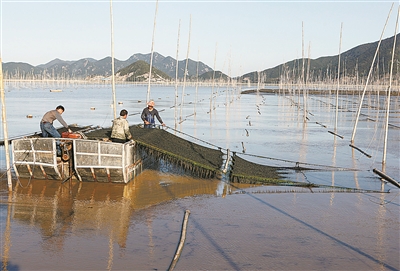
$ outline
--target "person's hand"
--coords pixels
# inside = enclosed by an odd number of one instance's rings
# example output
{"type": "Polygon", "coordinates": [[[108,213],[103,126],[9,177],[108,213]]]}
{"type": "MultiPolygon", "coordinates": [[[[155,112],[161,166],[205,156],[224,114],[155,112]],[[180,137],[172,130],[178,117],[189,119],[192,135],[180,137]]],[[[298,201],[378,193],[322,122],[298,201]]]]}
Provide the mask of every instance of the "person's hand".
{"type": "Polygon", "coordinates": [[[162,123],[162,126],[166,126],[166,124],[164,123],[162,123]]]}
{"type": "Polygon", "coordinates": [[[145,120],[144,123],[147,125],[151,123],[145,120]]]}
{"type": "Polygon", "coordinates": [[[74,133],[73,132],[72,130],[68,128],[68,132],[70,133],[74,133]]]}

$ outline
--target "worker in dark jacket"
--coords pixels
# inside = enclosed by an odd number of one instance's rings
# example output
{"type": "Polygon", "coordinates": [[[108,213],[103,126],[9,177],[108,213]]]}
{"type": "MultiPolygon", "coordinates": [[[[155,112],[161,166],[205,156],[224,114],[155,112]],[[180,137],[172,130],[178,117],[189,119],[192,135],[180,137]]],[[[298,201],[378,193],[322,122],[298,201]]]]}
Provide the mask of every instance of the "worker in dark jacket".
{"type": "Polygon", "coordinates": [[[154,108],[155,104],[153,100],[150,100],[147,105],[147,107],[143,109],[141,116],[142,121],[143,119],[144,124],[144,128],[154,128],[155,126],[155,118],[157,118],[160,123],[164,126],[165,126],[165,123],[164,123],[159,115],[158,111],[154,108]]]}

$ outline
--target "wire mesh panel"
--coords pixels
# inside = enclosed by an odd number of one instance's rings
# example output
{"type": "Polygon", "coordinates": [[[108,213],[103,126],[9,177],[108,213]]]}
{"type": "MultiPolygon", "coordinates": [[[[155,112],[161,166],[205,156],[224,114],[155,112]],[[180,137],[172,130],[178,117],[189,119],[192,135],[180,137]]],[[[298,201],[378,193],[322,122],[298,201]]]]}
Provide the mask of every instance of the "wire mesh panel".
{"type": "Polygon", "coordinates": [[[127,183],[139,173],[139,167],[141,170],[141,161],[138,157],[136,145],[130,142],[124,144],[92,140],[74,140],[74,158],[75,170],[81,181],[115,182],[120,183],[127,183]]]}
{"type": "Polygon", "coordinates": [[[56,140],[53,138],[31,138],[27,139],[17,139],[12,141],[13,167],[18,177],[23,178],[50,179],[56,179],[61,180],[62,178],[57,164],[56,153],[56,140]]]}

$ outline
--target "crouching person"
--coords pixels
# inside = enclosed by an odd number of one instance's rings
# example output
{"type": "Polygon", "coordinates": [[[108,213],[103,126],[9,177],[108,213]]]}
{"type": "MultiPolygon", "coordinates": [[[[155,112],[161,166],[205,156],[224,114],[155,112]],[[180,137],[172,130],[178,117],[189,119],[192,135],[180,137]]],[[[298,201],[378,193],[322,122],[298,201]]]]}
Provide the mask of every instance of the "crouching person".
{"type": "Polygon", "coordinates": [[[129,124],[127,120],[126,120],[128,115],[128,111],[124,109],[123,108],[120,112],[120,117],[117,118],[113,120],[112,130],[111,134],[111,138],[112,142],[120,143],[124,143],[132,139],[132,136],[129,130],[129,124]]]}

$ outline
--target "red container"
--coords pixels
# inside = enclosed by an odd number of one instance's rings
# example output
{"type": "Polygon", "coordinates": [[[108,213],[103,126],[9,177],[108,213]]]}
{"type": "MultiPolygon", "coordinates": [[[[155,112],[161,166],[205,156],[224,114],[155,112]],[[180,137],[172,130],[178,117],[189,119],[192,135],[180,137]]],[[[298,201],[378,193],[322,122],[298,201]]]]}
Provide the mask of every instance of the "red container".
{"type": "Polygon", "coordinates": [[[80,139],[83,137],[78,133],[72,133],[66,132],[62,132],[61,136],[63,137],[61,138],[71,138],[76,139],[80,139]]]}

